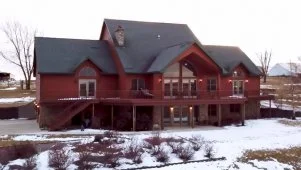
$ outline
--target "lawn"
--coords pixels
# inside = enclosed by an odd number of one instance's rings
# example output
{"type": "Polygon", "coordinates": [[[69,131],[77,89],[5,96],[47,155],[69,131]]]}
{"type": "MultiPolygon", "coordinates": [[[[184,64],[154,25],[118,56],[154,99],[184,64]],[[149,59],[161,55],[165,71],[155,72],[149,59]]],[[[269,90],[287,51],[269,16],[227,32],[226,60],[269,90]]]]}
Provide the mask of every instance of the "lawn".
{"type": "MultiPolygon", "coordinates": [[[[84,168],[82,166],[92,167],[98,169],[128,169],[134,168],[163,169],[178,170],[189,169],[205,169],[209,170],[232,169],[272,169],[296,169],[300,168],[301,140],[296,140],[301,138],[301,127],[297,126],[289,126],[280,122],[286,119],[261,119],[259,120],[250,120],[246,121],[246,126],[241,127],[233,126],[227,126],[221,129],[207,130],[200,128],[191,129],[191,131],[173,130],[161,131],[160,133],[154,132],[122,132],[118,133],[101,130],[90,130],[88,129],[83,132],[77,130],[62,132],[38,132],[42,134],[26,134],[10,136],[2,136],[3,140],[7,138],[14,141],[53,142],[53,148],[36,153],[34,151],[32,157],[36,159],[36,165],[37,169],[48,169],[54,165],[50,162],[55,156],[59,155],[64,158],[65,165],[70,169],[84,168]]],[[[10,161],[6,167],[14,165],[23,165],[29,157],[10,161]]]]}

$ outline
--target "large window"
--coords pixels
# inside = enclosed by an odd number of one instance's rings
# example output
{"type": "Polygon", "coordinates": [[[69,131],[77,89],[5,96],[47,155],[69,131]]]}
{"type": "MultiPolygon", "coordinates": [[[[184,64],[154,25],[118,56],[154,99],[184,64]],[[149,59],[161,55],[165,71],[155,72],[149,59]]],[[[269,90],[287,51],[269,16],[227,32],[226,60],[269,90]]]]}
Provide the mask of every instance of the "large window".
{"type": "Polygon", "coordinates": [[[213,104],[209,104],[208,107],[208,115],[211,116],[217,116],[217,105],[213,104]]]}
{"type": "Polygon", "coordinates": [[[79,80],[79,97],[84,98],[95,98],[96,96],[96,80],[92,80],[83,79],[79,80]]]}
{"type": "Polygon", "coordinates": [[[243,85],[244,81],[242,80],[233,80],[233,95],[243,95],[244,89],[244,83],[243,85]]]}
{"type": "Polygon", "coordinates": [[[142,79],[133,79],[132,81],[132,85],[131,90],[136,90],[145,89],[145,81],[142,79]]]}
{"type": "Polygon", "coordinates": [[[211,79],[207,79],[207,91],[212,92],[212,91],[216,91],[217,87],[217,82],[215,78],[209,78],[211,79]]]}
{"type": "Polygon", "coordinates": [[[85,67],[81,69],[79,73],[79,76],[96,76],[96,73],[94,69],[90,67],[85,67]]]}

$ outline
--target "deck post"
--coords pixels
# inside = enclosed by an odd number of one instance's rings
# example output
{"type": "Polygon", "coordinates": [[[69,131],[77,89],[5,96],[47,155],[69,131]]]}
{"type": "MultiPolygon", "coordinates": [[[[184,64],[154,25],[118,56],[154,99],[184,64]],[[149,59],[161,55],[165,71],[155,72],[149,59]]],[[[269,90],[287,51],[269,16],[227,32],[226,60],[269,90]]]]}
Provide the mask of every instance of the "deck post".
{"type": "Polygon", "coordinates": [[[92,113],[91,124],[92,126],[95,122],[94,119],[95,115],[95,111],[94,102],[92,105],[92,113]]]}
{"type": "Polygon", "coordinates": [[[193,115],[194,111],[194,107],[192,106],[190,106],[189,109],[189,114],[190,120],[189,118],[190,122],[190,125],[193,129],[194,127],[194,113],[193,115]]]}
{"type": "Polygon", "coordinates": [[[172,107],[170,107],[170,123],[172,127],[174,124],[174,108],[172,107]]]}
{"type": "Polygon", "coordinates": [[[164,110],[162,105],[161,107],[161,130],[165,129],[164,128],[164,110]]]}
{"type": "Polygon", "coordinates": [[[241,114],[242,118],[242,126],[246,125],[245,124],[245,103],[241,104],[241,113],[242,115],[241,114]]]}
{"type": "Polygon", "coordinates": [[[114,108],[112,104],[111,106],[111,130],[113,130],[114,126],[114,108]]]}
{"type": "Polygon", "coordinates": [[[269,117],[271,118],[272,117],[271,108],[271,98],[269,101],[269,117]]]}
{"type": "Polygon", "coordinates": [[[182,112],[183,114],[182,104],[180,107],[180,127],[182,127],[182,112]]]}
{"type": "Polygon", "coordinates": [[[133,110],[132,108],[133,112],[132,115],[133,113],[132,117],[133,123],[132,131],[136,131],[136,107],[137,106],[133,105],[133,110]]]}
{"type": "Polygon", "coordinates": [[[218,116],[218,126],[220,127],[221,126],[222,118],[221,108],[221,104],[218,104],[218,114],[217,112],[218,116]]]}

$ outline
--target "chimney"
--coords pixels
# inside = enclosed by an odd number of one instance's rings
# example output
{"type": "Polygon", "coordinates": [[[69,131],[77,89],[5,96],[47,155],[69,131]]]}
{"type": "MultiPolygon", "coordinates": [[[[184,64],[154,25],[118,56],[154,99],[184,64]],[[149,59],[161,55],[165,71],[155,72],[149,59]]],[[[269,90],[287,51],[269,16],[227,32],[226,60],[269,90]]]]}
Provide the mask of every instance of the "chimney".
{"type": "Polygon", "coordinates": [[[122,27],[122,26],[119,25],[115,32],[115,37],[119,46],[124,46],[125,39],[124,30],[122,27]]]}

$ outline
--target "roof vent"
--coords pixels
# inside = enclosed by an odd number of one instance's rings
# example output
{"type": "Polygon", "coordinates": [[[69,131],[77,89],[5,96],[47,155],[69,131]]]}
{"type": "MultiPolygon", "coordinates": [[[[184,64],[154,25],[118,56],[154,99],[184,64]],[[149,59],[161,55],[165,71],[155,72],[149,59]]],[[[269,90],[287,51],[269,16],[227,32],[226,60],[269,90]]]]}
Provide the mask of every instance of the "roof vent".
{"type": "Polygon", "coordinates": [[[160,39],[161,37],[159,33],[157,36],[157,39],[160,39]]]}
{"type": "Polygon", "coordinates": [[[119,46],[124,46],[125,38],[124,30],[122,26],[118,25],[118,27],[115,32],[115,37],[119,46]]]}

